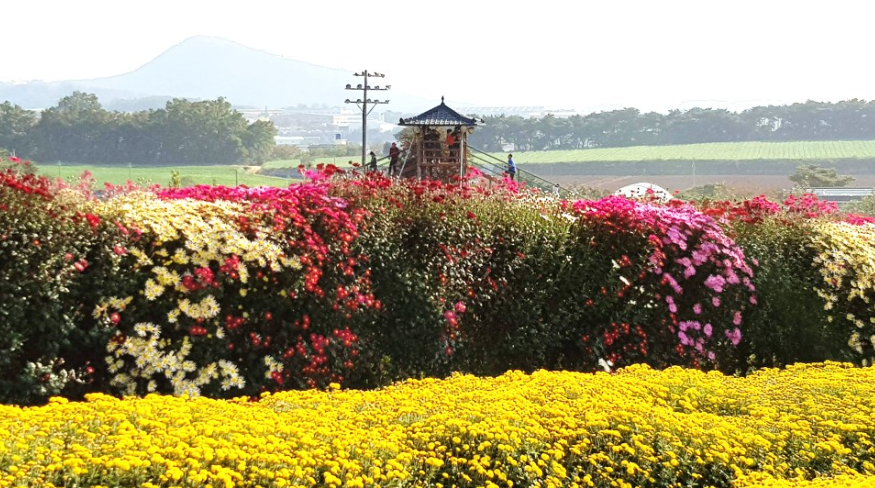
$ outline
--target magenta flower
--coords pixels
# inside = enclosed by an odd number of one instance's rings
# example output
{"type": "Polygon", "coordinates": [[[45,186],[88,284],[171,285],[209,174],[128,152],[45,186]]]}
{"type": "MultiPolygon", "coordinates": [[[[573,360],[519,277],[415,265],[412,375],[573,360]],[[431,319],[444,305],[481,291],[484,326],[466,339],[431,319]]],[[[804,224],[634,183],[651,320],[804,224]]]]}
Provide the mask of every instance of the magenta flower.
{"type": "Polygon", "coordinates": [[[726,280],[722,276],[716,275],[710,275],[705,281],[705,285],[712,290],[717,293],[722,293],[724,290],[724,285],[726,284],[726,280]]]}
{"type": "Polygon", "coordinates": [[[733,346],[737,346],[741,340],[741,331],[737,327],[731,331],[726,329],[725,333],[727,337],[731,342],[733,346]]]}
{"type": "Polygon", "coordinates": [[[710,338],[712,335],[713,329],[711,324],[710,323],[706,323],[704,327],[703,331],[706,336],[710,338]]]}

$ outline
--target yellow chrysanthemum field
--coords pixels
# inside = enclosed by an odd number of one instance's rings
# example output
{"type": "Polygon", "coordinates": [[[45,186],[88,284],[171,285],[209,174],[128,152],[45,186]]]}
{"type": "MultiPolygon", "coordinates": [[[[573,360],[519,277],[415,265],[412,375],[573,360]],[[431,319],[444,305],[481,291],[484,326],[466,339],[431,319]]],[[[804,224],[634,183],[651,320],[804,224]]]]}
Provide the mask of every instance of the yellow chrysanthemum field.
{"type": "Polygon", "coordinates": [[[875,487],[875,393],[875,369],[834,363],[792,366],[784,370],[764,370],[743,378],[679,368],[658,371],[639,365],[615,373],[513,372],[489,379],[457,374],[445,380],[411,380],[376,391],[339,390],[286,392],[263,396],[259,402],[150,395],[140,399],[90,395],[85,403],[54,399],[47,406],[27,408],[0,406],[0,486],[285,487],[292,486],[365,487],[537,486],[672,487],[703,486],[766,487],[875,487]]]}

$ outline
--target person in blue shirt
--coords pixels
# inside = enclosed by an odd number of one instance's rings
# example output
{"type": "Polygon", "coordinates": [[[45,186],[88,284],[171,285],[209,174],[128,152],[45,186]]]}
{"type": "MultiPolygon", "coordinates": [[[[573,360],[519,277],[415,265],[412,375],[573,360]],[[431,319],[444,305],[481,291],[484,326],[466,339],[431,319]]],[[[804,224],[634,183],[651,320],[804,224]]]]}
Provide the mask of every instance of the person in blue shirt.
{"type": "Polygon", "coordinates": [[[511,180],[515,180],[517,169],[512,157],[512,154],[508,154],[507,171],[508,175],[511,180]]]}

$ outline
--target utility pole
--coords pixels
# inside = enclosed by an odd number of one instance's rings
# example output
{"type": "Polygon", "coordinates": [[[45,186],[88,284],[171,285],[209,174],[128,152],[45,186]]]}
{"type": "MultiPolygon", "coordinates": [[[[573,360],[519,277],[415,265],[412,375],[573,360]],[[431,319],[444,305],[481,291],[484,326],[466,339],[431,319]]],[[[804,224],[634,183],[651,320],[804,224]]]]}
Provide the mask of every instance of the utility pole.
{"type": "Polygon", "coordinates": [[[362,158],[361,162],[363,169],[366,165],[367,143],[367,118],[370,113],[377,104],[388,104],[390,100],[374,100],[368,99],[368,90],[383,91],[390,90],[391,84],[381,88],[379,85],[372,87],[368,85],[368,77],[385,78],[384,74],[376,72],[369,72],[365,70],[361,72],[354,73],[354,76],[359,76],[364,77],[364,83],[353,87],[350,83],[345,86],[346,90],[356,90],[363,91],[363,97],[354,101],[348,99],[344,100],[346,104],[354,103],[358,106],[362,113],[362,158]],[[370,103],[372,105],[370,109],[367,108],[370,103]]]}

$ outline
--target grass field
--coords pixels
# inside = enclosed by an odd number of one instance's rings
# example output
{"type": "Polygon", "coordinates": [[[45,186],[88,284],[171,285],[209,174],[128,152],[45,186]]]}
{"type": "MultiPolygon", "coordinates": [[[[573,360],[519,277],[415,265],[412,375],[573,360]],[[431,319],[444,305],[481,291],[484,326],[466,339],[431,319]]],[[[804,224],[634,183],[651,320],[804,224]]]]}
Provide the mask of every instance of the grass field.
{"type": "MultiPolygon", "coordinates": [[[[642,146],[572,150],[513,152],[516,163],[535,164],[606,162],[709,160],[723,161],[732,160],[740,161],[749,160],[827,160],[875,158],[875,140],[870,141],[804,141],[782,142],[737,142],[658,146],[642,146]]],[[[349,161],[360,162],[360,157],[355,156],[333,158],[329,157],[317,158],[314,163],[333,163],[340,167],[347,167],[349,161]]],[[[301,163],[299,159],[269,161],[262,166],[266,169],[295,168],[301,163]]],[[[506,161],[506,153],[490,153],[502,161],[506,161]]]]}
{"type": "Polygon", "coordinates": [[[117,185],[123,184],[129,180],[144,186],[156,184],[167,186],[171,180],[171,171],[175,170],[179,171],[181,181],[184,187],[199,184],[213,184],[229,186],[242,185],[253,186],[271,186],[286,187],[294,180],[251,174],[241,167],[223,166],[140,167],[76,165],[38,165],[39,173],[49,177],[60,177],[66,180],[77,180],[85,170],[91,171],[99,187],[105,182],[117,185]]]}
{"type": "MultiPolygon", "coordinates": [[[[361,159],[360,155],[355,156],[335,157],[319,157],[309,164],[313,165],[321,163],[329,164],[334,164],[339,167],[350,167],[349,162],[360,163],[361,159]]],[[[265,162],[261,167],[265,169],[276,169],[297,168],[301,163],[300,159],[287,159],[285,160],[276,160],[265,162]]]]}
{"type": "MultiPolygon", "coordinates": [[[[814,160],[875,158],[875,141],[797,141],[793,142],[751,142],[713,143],[661,146],[641,146],[617,148],[601,148],[593,149],[522,152],[514,152],[514,158],[517,163],[539,164],[580,162],[686,160],[814,160]]],[[[507,157],[502,153],[492,154],[503,159],[507,157]]]]}

